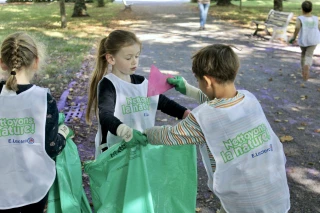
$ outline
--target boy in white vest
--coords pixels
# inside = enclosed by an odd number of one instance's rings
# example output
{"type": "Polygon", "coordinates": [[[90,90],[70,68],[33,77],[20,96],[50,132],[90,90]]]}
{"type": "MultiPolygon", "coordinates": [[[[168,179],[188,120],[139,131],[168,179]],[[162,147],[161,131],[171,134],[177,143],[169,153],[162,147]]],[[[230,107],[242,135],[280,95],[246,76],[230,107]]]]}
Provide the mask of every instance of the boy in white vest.
{"type": "Polygon", "coordinates": [[[1,179],[0,184],[0,213],[43,213],[48,196],[48,192],[54,181],[56,174],[55,163],[53,159],[64,149],[67,138],[73,136],[73,131],[65,125],[58,126],[59,113],[55,101],[47,89],[39,87],[30,83],[35,73],[39,68],[40,63],[43,59],[40,48],[30,36],[23,32],[18,32],[12,34],[5,38],[1,46],[0,65],[2,70],[6,72],[8,76],[7,81],[0,81],[0,175],[1,179]]]}
{"type": "Polygon", "coordinates": [[[303,15],[299,16],[296,21],[295,31],[293,36],[290,40],[290,44],[294,42],[299,32],[298,43],[301,49],[301,61],[302,75],[304,80],[307,81],[309,78],[309,71],[312,64],[312,59],[314,51],[316,47],[320,42],[320,33],[319,31],[320,27],[319,22],[317,16],[312,15],[312,3],[309,1],[304,1],[301,6],[303,15]]]}
{"type": "Polygon", "coordinates": [[[282,145],[267,120],[259,102],[253,94],[245,90],[236,90],[234,83],[240,64],[238,57],[233,51],[231,46],[220,44],[215,44],[203,48],[193,56],[192,70],[199,84],[200,90],[188,84],[182,77],[171,78],[167,81],[174,85],[177,90],[186,95],[202,101],[201,105],[196,108],[183,120],[174,126],[161,126],[150,128],[144,131],[150,144],[161,145],[170,145],[207,144],[216,162],[216,169],[213,182],[213,191],[220,199],[222,206],[220,212],[237,213],[250,213],[254,212],[267,213],[287,213],[290,208],[290,197],[285,168],[286,161],[282,145]]]}

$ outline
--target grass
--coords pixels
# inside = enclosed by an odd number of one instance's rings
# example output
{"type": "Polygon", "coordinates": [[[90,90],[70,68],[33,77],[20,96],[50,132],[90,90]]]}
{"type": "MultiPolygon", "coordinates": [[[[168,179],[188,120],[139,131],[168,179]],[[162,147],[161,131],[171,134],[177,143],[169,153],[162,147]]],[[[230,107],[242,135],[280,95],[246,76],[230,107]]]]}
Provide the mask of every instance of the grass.
{"type": "MultiPolygon", "coordinates": [[[[243,27],[252,28],[251,23],[252,20],[257,20],[261,21],[266,20],[268,12],[273,8],[273,1],[269,0],[265,0],[249,1],[242,0],[242,10],[240,10],[240,1],[232,1],[233,5],[228,7],[216,6],[214,2],[212,3],[209,11],[212,16],[218,18],[216,19],[221,19],[243,27]]],[[[286,1],[283,1],[283,12],[293,12],[294,16],[290,23],[288,27],[288,32],[293,34],[294,30],[294,27],[297,16],[301,15],[301,0],[290,0],[286,1]]],[[[317,3],[313,3],[313,14],[316,15],[320,13],[320,2],[315,2],[317,3]]]]}
{"type": "MultiPolygon", "coordinates": [[[[44,68],[37,76],[38,82],[33,82],[42,86],[47,86],[55,82],[59,79],[63,78],[65,83],[69,81],[79,69],[83,59],[88,53],[93,46],[96,40],[106,35],[107,26],[117,15],[122,8],[122,4],[114,4],[110,3],[103,7],[96,7],[96,3],[86,4],[89,17],[73,18],[71,16],[73,12],[74,3],[66,3],[66,9],[68,26],[64,29],[60,29],[60,11],[59,2],[53,2],[49,3],[22,3],[0,4],[0,41],[2,42],[6,36],[17,31],[25,31],[34,37],[38,42],[42,43],[46,50],[46,62],[44,68]]],[[[59,87],[60,90],[56,90],[56,93],[60,93],[62,88],[59,87]]]]}

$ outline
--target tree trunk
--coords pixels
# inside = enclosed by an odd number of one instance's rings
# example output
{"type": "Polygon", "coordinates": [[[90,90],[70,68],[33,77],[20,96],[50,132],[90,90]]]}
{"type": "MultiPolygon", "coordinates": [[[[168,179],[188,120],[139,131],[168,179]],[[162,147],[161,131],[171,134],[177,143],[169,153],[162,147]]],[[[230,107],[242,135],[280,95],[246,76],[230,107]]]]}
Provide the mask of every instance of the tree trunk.
{"type": "Polygon", "coordinates": [[[104,0],[97,0],[98,6],[99,7],[104,7],[105,5],[105,4],[104,0]]]}
{"type": "Polygon", "coordinates": [[[88,15],[86,10],[87,10],[85,3],[85,1],[83,0],[76,0],[75,3],[75,4],[72,17],[79,17],[90,16],[88,15]]]}
{"type": "Polygon", "coordinates": [[[282,2],[284,1],[280,0],[274,0],[274,10],[281,11],[283,11],[283,6],[282,2]]]}
{"type": "Polygon", "coordinates": [[[217,5],[220,6],[226,6],[231,5],[231,0],[217,0],[217,5]]]}
{"type": "Polygon", "coordinates": [[[66,28],[67,26],[66,14],[65,5],[65,0],[60,0],[60,7],[61,23],[61,28],[66,28]]]}

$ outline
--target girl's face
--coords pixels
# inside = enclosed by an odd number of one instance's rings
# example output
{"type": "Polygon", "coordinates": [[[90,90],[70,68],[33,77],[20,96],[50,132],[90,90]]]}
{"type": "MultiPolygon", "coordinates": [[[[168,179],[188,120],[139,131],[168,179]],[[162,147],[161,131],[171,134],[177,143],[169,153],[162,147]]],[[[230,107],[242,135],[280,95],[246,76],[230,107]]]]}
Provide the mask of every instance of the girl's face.
{"type": "Polygon", "coordinates": [[[116,55],[112,56],[108,55],[112,58],[109,58],[108,62],[113,66],[112,72],[117,75],[129,75],[134,74],[138,66],[139,62],[139,58],[141,50],[139,44],[135,44],[133,45],[121,48],[119,52],[116,55]]]}

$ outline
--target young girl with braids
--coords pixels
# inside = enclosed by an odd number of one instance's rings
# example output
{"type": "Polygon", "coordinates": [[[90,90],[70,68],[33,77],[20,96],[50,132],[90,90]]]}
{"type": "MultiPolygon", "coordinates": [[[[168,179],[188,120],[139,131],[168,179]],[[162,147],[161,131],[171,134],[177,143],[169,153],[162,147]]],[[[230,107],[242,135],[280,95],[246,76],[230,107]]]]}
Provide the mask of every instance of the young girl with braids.
{"type": "Polygon", "coordinates": [[[104,147],[109,147],[123,140],[134,144],[146,142],[146,137],[140,132],[147,128],[154,126],[155,122],[156,111],[159,110],[171,116],[181,119],[186,117],[190,111],[163,95],[147,97],[148,80],[142,76],[134,74],[138,67],[141,50],[141,43],[134,33],[122,30],[115,30],[106,37],[101,40],[97,55],[96,66],[91,78],[86,119],[88,123],[91,123],[90,116],[91,109],[93,108],[99,120],[99,125],[98,132],[96,136],[96,158],[104,147]],[[108,73],[108,64],[112,67],[111,72],[108,73]]]}
{"type": "Polygon", "coordinates": [[[0,61],[1,69],[9,75],[5,83],[3,80],[0,84],[0,175],[1,179],[0,184],[0,213],[43,213],[47,198],[47,194],[54,180],[56,175],[54,158],[61,152],[65,145],[66,138],[71,136],[73,133],[67,126],[63,125],[58,126],[58,110],[55,101],[47,89],[36,86],[30,83],[42,60],[41,51],[39,47],[29,35],[23,32],[17,32],[6,37],[1,46],[1,52],[0,61]]]}

